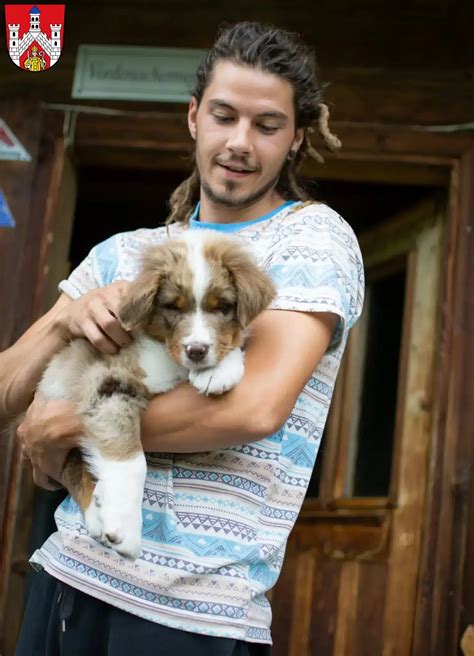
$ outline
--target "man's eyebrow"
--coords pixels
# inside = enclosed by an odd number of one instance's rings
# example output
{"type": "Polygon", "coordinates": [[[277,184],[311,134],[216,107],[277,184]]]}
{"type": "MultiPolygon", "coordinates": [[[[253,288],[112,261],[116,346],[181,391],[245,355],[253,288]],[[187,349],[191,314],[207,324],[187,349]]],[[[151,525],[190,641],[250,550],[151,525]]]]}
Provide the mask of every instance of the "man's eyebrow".
{"type": "MultiPolygon", "coordinates": [[[[285,113],[274,110],[270,110],[272,111],[267,111],[257,114],[257,118],[273,118],[282,121],[287,121],[288,117],[285,113]]],[[[232,105],[227,102],[223,100],[217,99],[213,99],[209,101],[209,105],[210,109],[215,109],[217,108],[226,109],[234,112],[237,111],[232,105]]]]}
{"type": "Polygon", "coordinates": [[[222,100],[218,99],[213,99],[208,102],[210,109],[219,108],[228,109],[232,111],[236,111],[234,107],[228,103],[222,100]]]}

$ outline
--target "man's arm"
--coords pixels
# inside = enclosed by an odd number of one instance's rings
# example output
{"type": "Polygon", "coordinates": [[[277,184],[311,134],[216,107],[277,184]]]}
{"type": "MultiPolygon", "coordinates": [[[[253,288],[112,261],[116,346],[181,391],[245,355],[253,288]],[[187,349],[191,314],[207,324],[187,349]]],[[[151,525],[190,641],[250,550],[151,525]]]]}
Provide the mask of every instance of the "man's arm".
{"type": "Polygon", "coordinates": [[[51,357],[74,337],[85,337],[97,348],[105,353],[116,353],[121,347],[131,342],[131,338],[118,321],[116,314],[124,289],[129,283],[121,281],[105,287],[91,290],[75,300],[71,300],[67,295],[62,294],[54,306],[41,318],[12,346],[0,354],[0,424],[25,411],[31,402],[38,382],[51,357]]]}
{"type": "Polygon", "coordinates": [[[221,396],[206,397],[201,395],[189,384],[184,384],[167,393],[153,398],[142,418],[142,440],[145,451],[186,452],[208,451],[258,440],[277,431],[289,416],[301,391],[326,351],[338,320],[336,314],[324,313],[311,314],[299,312],[274,310],[265,312],[253,322],[245,353],[245,372],[242,381],[232,390],[221,396]]]}
{"type": "Polygon", "coordinates": [[[41,375],[52,356],[65,344],[63,328],[57,318],[62,309],[71,301],[64,293],[52,308],[29,329],[13,346],[0,354],[0,424],[23,412],[27,408],[33,397],[35,388],[41,375]]]}
{"type": "MultiPolygon", "coordinates": [[[[290,414],[298,396],[326,351],[337,322],[337,316],[329,313],[313,314],[274,310],[264,312],[252,324],[246,350],[245,372],[242,381],[232,390],[221,396],[208,397],[201,395],[188,383],[180,385],[175,390],[153,397],[142,417],[142,440],[145,451],[180,452],[195,452],[213,450],[255,441],[271,434],[280,428],[290,414]]],[[[29,408],[20,430],[39,474],[60,480],[64,459],[71,445],[77,444],[84,430],[71,402],[36,398],[29,408]]]]}

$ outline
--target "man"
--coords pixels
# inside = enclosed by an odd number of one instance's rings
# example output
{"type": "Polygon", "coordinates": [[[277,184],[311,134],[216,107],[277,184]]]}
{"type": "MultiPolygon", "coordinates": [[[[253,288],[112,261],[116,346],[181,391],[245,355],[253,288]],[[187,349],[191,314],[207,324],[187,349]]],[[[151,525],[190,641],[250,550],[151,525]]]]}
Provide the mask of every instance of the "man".
{"type": "MultiPolygon", "coordinates": [[[[316,156],[308,137],[315,121],[328,146],[337,147],[338,141],[328,130],[326,105],[321,105],[312,52],[295,36],[254,23],[241,23],[223,32],[199,69],[188,115],[189,130],[196,143],[194,172],[172,195],[168,230],[172,238],[194,228],[226,231],[247,242],[278,285],[278,299],[253,324],[246,346],[246,370],[241,384],[220,398],[201,397],[188,383],[153,399],[142,419],[142,436],[149,466],[143,504],[143,548],[139,559],[132,564],[89,537],[77,505],[68,497],[55,514],[58,529],[32,557],[34,568],[41,570],[30,594],[17,654],[110,654],[270,654],[271,610],[264,593],[274,585],[281,569],[286,542],[303,501],[320,442],[339,365],[349,330],[361,313],[363,297],[363,269],[357,241],[350,227],[338,214],[322,203],[309,203],[294,174],[306,155],[316,156]]],[[[99,245],[60,287],[63,292],[55,306],[0,358],[0,401],[4,416],[30,408],[18,433],[39,485],[51,488],[51,479],[59,480],[65,455],[81,434],[80,420],[66,401],[32,400],[35,384],[50,357],[73,337],[84,336],[103,352],[114,353],[131,339],[115,318],[122,287],[137,274],[137,255],[146,245],[167,239],[166,228],[119,234],[99,245]]]]}

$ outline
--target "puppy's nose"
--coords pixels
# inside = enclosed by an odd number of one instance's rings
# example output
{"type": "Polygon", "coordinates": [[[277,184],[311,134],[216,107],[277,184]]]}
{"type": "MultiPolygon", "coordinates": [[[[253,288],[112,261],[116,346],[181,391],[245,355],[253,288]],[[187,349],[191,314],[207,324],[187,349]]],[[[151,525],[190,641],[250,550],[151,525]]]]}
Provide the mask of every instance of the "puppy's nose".
{"type": "Polygon", "coordinates": [[[206,343],[195,342],[190,344],[185,347],[185,351],[188,358],[194,362],[199,362],[203,360],[208,353],[209,347],[206,343]]]}

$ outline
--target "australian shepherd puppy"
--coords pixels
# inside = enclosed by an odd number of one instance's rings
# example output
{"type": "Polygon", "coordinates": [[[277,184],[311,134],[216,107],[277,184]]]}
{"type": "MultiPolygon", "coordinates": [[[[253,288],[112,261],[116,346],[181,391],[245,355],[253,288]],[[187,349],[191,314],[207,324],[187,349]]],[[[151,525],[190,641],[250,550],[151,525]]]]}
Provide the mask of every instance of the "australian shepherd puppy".
{"type": "Polygon", "coordinates": [[[76,339],[52,358],[39,384],[39,392],[48,399],[65,398],[74,401],[86,431],[78,449],[72,449],[66,461],[61,481],[82,509],[89,534],[132,560],[138,557],[141,544],[142,515],[141,511],[146,465],[140,434],[140,415],[151,396],[170,390],[182,381],[188,381],[202,394],[221,394],[232,388],[241,380],[244,370],[243,343],[247,326],[274,298],[275,290],[271,280],[258,266],[240,241],[207,231],[190,231],[182,238],[149,248],[144,255],[140,275],[130,285],[121,303],[118,316],[122,324],[136,339],[114,356],[97,351],[86,339],[76,339]]]}

